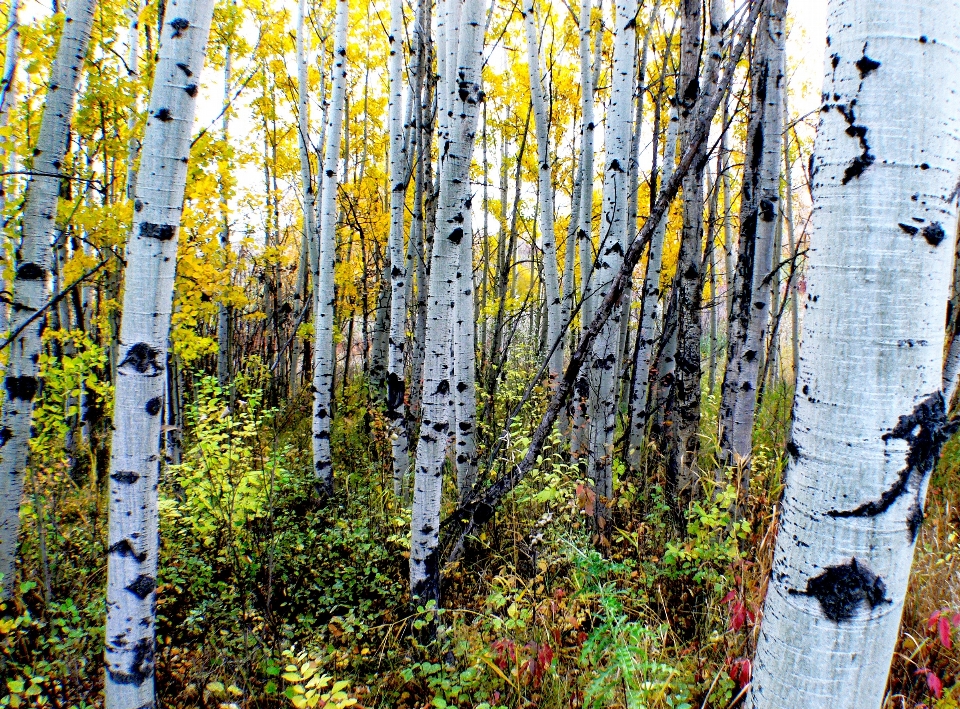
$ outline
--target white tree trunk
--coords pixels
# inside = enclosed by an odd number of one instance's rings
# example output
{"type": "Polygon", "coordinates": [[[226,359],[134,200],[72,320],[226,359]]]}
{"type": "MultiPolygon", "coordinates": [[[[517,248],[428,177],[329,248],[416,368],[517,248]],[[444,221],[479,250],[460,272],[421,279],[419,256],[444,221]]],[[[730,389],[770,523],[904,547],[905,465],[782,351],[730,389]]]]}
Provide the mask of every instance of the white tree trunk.
{"type": "MultiPolygon", "coordinates": [[[[639,343],[635,351],[634,372],[631,394],[632,419],[628,442],[628,456],[630,464],[635,467],[639,465],[647,422],[647,410],[650,368],[656,336],[657,323],[661,315],[661,297],[660,286],[663,249],[667,220],[666,215],[658,224],[651,239],[642,296],[642,309],[640,319],[639,343]]],[[[675,105],[670,109],[670,117],[664,151],[662,172],[660,183],[664,184],[670,180],[675,169],[676,147],[679,130],[679,116],[675,105]]]]}
{"type": "MultiPolygon", "coordinates": [[[[139,76],[139,20],[144,6],[141,0],[134,0],[134,3],[129,3],[124,11],[128,22],[126,66],[129,79],[136,80],[139,76]]],[[[139,155],[140,143],[136,136],[137,115],[139,110],[139,102],[135,100],[134,107],[127,119],[127,127],[129,138],[126,166],[127,170],[127,197],[132,200],[135,196],[136,182],[136,162],[139,155]]]]}
{"type": "MultiPolygon", "coordinates": [[[[412,520],[412,541],[410,563],[411,596],[420,604],[439,600],[439,567],[438,550],[443,461],[445,457],[453,397],[451,382],[449,333],[456,299],[453,289],[452,264],[455,250],[465,238],[466,210],[470,209],[469,172],[481,93],[480,65],[484,25],[483,0],[465,0],[462,21],[456,23],[448,22],[447,44],[456,43],[459,47],[459,57],[455,63],[448,58],[447,66],[457,66],[457,82],[440,76],[442,86],[452,87],[451,96],[445,101],[450,115],[446,125],[448,137],[441,146],[440,191],[431,264],[426,323],[422,420],[416,455],[412,520]]],[[[448,0],[448,4],[457,4],[457,0],[448,0]]]]}
{"type": "MultiPolygon", "coordinates": [[[[13,303],[10,328],[14,331],[22,327],[30,317],[47,304],[53,255],[52,248],[60,184],[58,177],[64,157],[80,76],[90,37],[95,7],[95,0],[73,0],[65,12],[64,27],[52,69],[40,130],[32,160],[32,175],[27,185],[23,208],[21,245],[19,249],[13,285],[13,303]]],[[[0,416],[0,571],[2,575],[2,597],[9,596],[15,579],[15,560],[19,530],[19,508],[28,456],[33,400],[39,389],[39,358],[42,348],[41,335],[43,319],[37,318],[19,334],[10,346],[5,382],[6,396],[0,416]]]]}
{"type": "Polygon", "coordinates": [[[404,135],[402,117],[402,55],[403,17],[401,0],[391,0],[391,19],[389,39],[390,52],[388,61],[389,79],[389,105],[388,109],[389,141],[390,225],[388,240],[390,268],[390,324],[388,350],[387,396],[386,415],[389,421],[393,461],[393,485],[395,496],[400,497],[402,483],[408,472],[410,460],[406,423],[405,386],[405,372],[407,280],[407,264],[404,251],[404,218],[407,175],[404,152],[404,135]]]}
{"type": "MultiPolygon", "coordinates": [[[[765,81],[763,114],[760,141],[762,151],[760,156],[757,198],[758,206],[750,316],[743,353],[738,364],[738,383],[728,441],[734,460],[746,460],[751,453],[754,416],[757,401],[758,373],[770,322],[771,270],[775,255],[775,234],[780,212],[779,205],[780,179],[782,160],[782,98],[785,88],[784,55],[786,0],[772,0],[758,28],[758,39],[763,66],[758,81],[765,81]]],[[[745,474],[743,481],[745,495],[749,479],[745,474]]]]}
{"type": "MultiPolygon", "coordinates": [[[[604,132],[605,154],[601,232],[595,271],[593,275],[598,300],[605,299],[614,277],[619,272],[626,246],[628,173],[636,52],[636,0],[617,0],[614,11],[614,32],[613,76],[604,132]]],[[[615,384],[618,366],[621,309],[617,307],[594,344],[588,377],[591,398],[589,471],[599,498],[609,500],[612,496],[612,471],[613,437],[616,420],[617,400],[615,384]]]]}
{"type": "Polygon", "coordinates": [[[549,143],[549,121],[544,100],[539,62],[540,51],[534,12],[534,0],[525,0],[522,11],[525,26],[528,72],[534,116],[538,161],[538,189],[544,286],[546,295],[547,329],[546,347],[548,352],[553,348],[553,353],[549,356],[548,369],[551,385],[561,374],[563,364],[562,329],[558,266],[554,225],[554,211],[553,174],[549,143]]]}
{"type": "Polygon", "coordinates": [[[137,709],[154,703],[154,636],[158,534],[159,450],[177,246],[197,93],[213,11],[213,0],[168,0],[141,155],[131,235],[126,250],[125,286],[117,377],[111,462],[106,639],[106,706],[110,709],[137,709]]]}
{"type": "MultiPolygon", "coordinates": [[[[217,372],[220,385],[225,390],[229,387],[231,379],[230,366],[230,329],[229,308],[221,301],[218,305],[217,335],[218,343],[217,372]]],[[[222,127],[222,135],[225,146],[229,146],[229,129],[232,58],[232,42],[230,37],[227,42],[224,52],[224,83],[222,127]]],[[[220,245],[225,264],[229,263],[230,238],[228,190],[227,185],[221,185],[221,215],[223,222],[220,235],[220,245]]],[[[298,50],[300,46],[300,30],[298,24],[298,50]]],[[[231,0],[230,7],[232,11],[235,7],[235,2],[231,0]]]]}
{"type": "MultiPolygon", "coordinates": [[[[296,33],[296,51],[298,94],[298,143],[303,201],[301,259],[297,274],[297,308],[294,313],[296,317],[305,306],[308,289],[307,281],[311,265],[310,253],[316,249],[316,197],[310,160],[310,128],[308,102],[309,95],[308,62],[306,43],[306,0],[299,0],[298,7],[296,33]]],[[[298,374],[298,363],[300,351],[299,341],[294,333],[295,342],[292,350],[290,378],[290,388],[291,396],[295,395],[299,385],[298,374]]],[[[229,240],[223,247],[229,249],[229,240]]]]}
{"type": "Polygon", "coordinates": [[[477,470],[476,431],[476,370],[473,274],[473,235],[471,209],[467,208],[464,212],[464,237],[459,244],[455,282],[458,293],[455,309],[453,337],[455,363],[454,370],[454,380],[456,415],[456,457],[457,485],[461,501],[465,500],[475,484],[477,470]]]}
{"type": "MultiPolygon", "coordinates": [[[[3,73],[0,77],[0,128],[6,128],[9,123],[10,111],[16,96],[16,72],[19,54],[19,12],[20,0],[12,0],[9,8],[7,26],[5,30],[7,37],[4,60],[3,73]]],[[[9,322],[9,311],[8,306],[10,294],[7,289],[2,273],[0,273],[0,333],[8,331],[9,322]]],[[[14,171],[15,152],[12,143],[0,136],[0,164],[6,167],[10,172],[14,171]]],[[[7,189],[10,184],[10,179],[0,176],[0,226],[6,222],[5,214],[7,199],[7,189]]],[[[0,248],[0,264],[7,260],[8,246],[4,242],[0,248]]]]}
{"type": "Polygon", "coordinates": [[[314,323],[315,327],[314,356],[313,453],[315,473],[320,487],[326,495],[333,494],[334,484],[330,442],[333,383],[335,364],[333,345],[334,303],[335,234],[337,222],[337,196],[339,181],[340,153],[346,90],[346,68],[348,0],[337,0],[334,41],[334,66],[330,106],[328,110],[323,162],[318,259],[314,279],[314,323]]]}
{"type": "Polygon", "coordinates": [[[949,431],[941,388],[944,315],[951,278],[951,229],[956,220],[956,186],[960,169],[960,1],[931,4],[920,0],[830,0],[828,10],[825,78],[813,169],[814,202],[802,344],[788,470],[773,564],[758,641],[753,682],[747,704],[754,709],[880,709],[895,644],[929,477],[949,431]]]}

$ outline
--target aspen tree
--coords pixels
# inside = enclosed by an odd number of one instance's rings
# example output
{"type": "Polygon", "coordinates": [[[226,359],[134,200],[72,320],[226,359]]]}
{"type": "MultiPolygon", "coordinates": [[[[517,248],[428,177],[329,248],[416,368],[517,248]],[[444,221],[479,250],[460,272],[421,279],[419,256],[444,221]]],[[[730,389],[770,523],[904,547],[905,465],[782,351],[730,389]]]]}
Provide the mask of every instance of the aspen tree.
{"type": "Polygon", "coordinates": [[[543,95],[542,80],[539,64],[540,49],[534,14],[534,0],[525,0],[522,10],[525,28],[528,70],[534,117],[538,164],[538,190],[542,256],[543,260],[543,276],[546,299],[547,331],[546,344],[547,352],[553,350],[549,357],[548,371],[552,383],[560,374],[563,363],[561,308],[558,267],[554,225],[553,172],[549,141],[549,121],[543,95]]]}
{"type": "Polygon", "coordinates": [[[138,175],[132,229],[126,252],[125,284],[111,456],[106,639],[106,706],[110,709],[137,709],[154,703],[154,638],[158,536],[159,449],[177,245],[198,89],[213,11],[213,0],[169,0],[166,8],[138,175]]]}
{"type": "Polygon", "coordinates": [[[340,149],[345,105],[346,83],[348,0],[337,0],[334,39],[334,65],[331,98],[327,119],[326,138],[324,149],[320,213],[318,261],[315,273],[314,328],[315,334],[314,351],[313,456],[318,485],[326,496],[334,493],[334,483],[330,439],[335,358],[333,349],[335,236],[337,221],[337,195],[339,183],[340,149]]]}
{"type": "MultiPolygon", "coordinates": [[[[230,314],[228,306],[221,301],[218,305],[217,322],[217,375],[220,385],[224,390],[229,387],[231,378],[230,367],[230,314]]],[[[222,136],[225,147],[229,145],[230,96],[232,75],[232,32],[227,39],[224,54],[224,88],[222,108],[223,112],[221,127],[222,136]]],[[[220,245],[225,263],[229,263],[230,235],[228,190],[225,184],[221,188],[221,210],[223,223],[220,234],[220,245]]],[[[299,50],[301,46],[302,21],[298,21],[297,52],[300,61],[299,50]]],[[[235,3],[231,0],[230,8],[235,9],[235,3]]]]}
{"type": "MultiPolygon", "coordinates": [[[[310,254],[316,247],[316,198],[309,151],[310,137],[309,111],[308,106],[309,91],[306,40],[306,0],[300,0],[298,4],[296,31],[297,92],[297,119],[298,147],[303,205],[301,247],[300,262],[297,275],[296,315],[300,315],[299,311],[306,307],[307,283],[307,275],[310,271],[311,261],[310,254]]],[[[296,393],[298,384],[297,375],[297,365],[299,346],[295,338],[295,345],[292,350],[290,378],[290,391],[292,396],[296,393]]],[[[225,250],[229,248],[229,240],[222,246],[225,250]]],[[[296,338],[295,332],[292,337],[296,338]]]]}
{"type": "Polygon", "coordinates": [[[11,344],[4,382],[6,394],[0,415],[0,569],[2,576],[1,597],[9,596],[15,580],[15,560],[19,535],[20,503],[29,452],[30,430],[35,398],[39,390],[39,358],[42,348],[42,317],[27,324],[28,319],[47,304],[53,257],[52,243],[55,232],[61,171],[82,68],[88,48],[95,8],[95,0],[73,0],[66,9],[63,27],[46,94],[40,132],[33,152],[30,176],[24,198],[21,240],[14,277],[10,330],[19,333],[11,344]]]}
{"type": "MultiPolygon", "coordinates": [[[[784,25],[787,0],[771,0],[765,20],[760,23],[758,45],[760,53],[757,90],[763,101],[761,125],[753,143],[757,165],[757,205],[752,286],[748,321],[742,354],[737,366],[737,390],[734,396],[733,413],[725,433],[726,448],[731,462],[745,461],[751,453],[753,425],[757,396],[759,365],[770,321],[771,281],[775,257],[775,232],[779,214],[779,198],[782,157],[782,100],[785,78],[783,71],[784,41],[784,25]]],[[[741,483],[745,494],[750,482],[745,467],[741,483]]]]}
{"type": "Polygon", "coordinates": [[[960,1],[931,4],[917,0],[829,0],[822,103],[812,166],[813,208],[801,352],[784,496],[747,705],[755,709],[879,709],[883,700],[929,480],[943,443],[956,426],[947,420],[941,380],[944,315],[951,279],[952,231],[957,215],[956,186],[960,171],[960,1]]]}
{"type": "MultiPolygon", "coordinates": [[[[4,56],[3,73],[0,77],[0,128],[5,128],[9,125],[11,108],[16,96],[16,75],[19,53],[19,14],[20,0],[11,0],[8,14],[6,31],[7,37],[4,56]]],[[[9,324],[8,306],[10,294],[2,274],[0,274],[0,333],[7,331],[9,324]]],[[[3,138],[0,143],[3,149],[0,165],[10,172],[14,172],[15,151],[7,138],[3,138]]],[[[10,180],[6,177],[0,177],[0,225],[5,226],[7,220],[4,214],[7,202],[7,190],[10,180]]],[[[5,261],[7,249],[5,243],[0,252],[0,262],[5,261]]]]}
{"type": "Polygon", "coordinates": [[[391,0],[390,9],[391,13],[388,66],[389,76],[389,102],[388,111],[389,147],[390,223],[388,241],[390,272],[390,327],[389,332],[386,413],[389,422],[392,442],[394,494],[399,497],[403,480],[407,473],[410,461],[405,415],[405,375],[407,267],[403,248],[404,216],[407,176],[402,118],[402,57],[401,50],[403,26],[402,0],[391,0]]]}
{"type": "MultiPolygon", "coordinates": [[[[604,142],[605,146],[602,225],[594,275],[598,299],[605,299],[615,276],[619,272],[626,248],[628,169],[636,53],[636,0],[615,2],[613,77],[605,125],[604,142]]],[[[589,470],[598,498],[608,500],[612,497],[612,475],[613,435],[616,421],[617,401],[615,386],[618,370],[621,308],[617,308],[605,325],[594,345],[588,378],[592,400],[589,428],[590,435],[589,470]]]]}
{"type": "Polygon", "coordinates": [[[482,98],[480,64],[484,27],[484,0],[465,0],[461,21],[456,23],[446,16],[447,67],[456,66],[456,78],[440,76],[440,84],[451,92],[444,104],[450,116],[443,122],[440,177],[441,183],[431,264],[426,326],[422,424],[416,452],[410,566],[411,595],[418,603],[439,602],[439,561],[438,554],[442,473],[451,416],[452,400],[449,355],[450,320],[455,306],[451,272],[453,253],[465,237],[466,210],[470,210],[469,172],[480,102],[482,98]],[[450,59],[449,44],[458,46],[457,59],[450,59]]]}

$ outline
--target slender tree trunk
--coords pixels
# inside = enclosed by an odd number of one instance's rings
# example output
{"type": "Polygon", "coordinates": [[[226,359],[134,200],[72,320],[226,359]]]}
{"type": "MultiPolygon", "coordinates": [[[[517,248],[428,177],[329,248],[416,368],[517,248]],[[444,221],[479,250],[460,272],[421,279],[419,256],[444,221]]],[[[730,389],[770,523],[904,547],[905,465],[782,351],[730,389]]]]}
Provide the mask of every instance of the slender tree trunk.
{"type": "MultiPolygon", "coordinates": [[[[16,72],[19,56],[19,14],[20,0],[11,0],[6,30],[7,37],[4,60],[3,73],[0,77],[0,128],[8,128],[11,108],[16,98],[16,72]]],[[[7,256],[7,245],[3,244],[0,254],[0,333],[7,331],[9,326],[9,303],[12,298],[2,274],[7,256]]],[[[13,172],[16,152],[11,142],[4,138],[0,138],[0,146],[2,158],[0,165],[6,166],[7,171],[13,172]]],[[[7,223],[5,214],[7,202],[7,189],[11,181],[5,177],[0,177],[0,227],[5,227],[7,223]]]]}
{"type": "Polygon", "coordinates": [[[337,195],[339,183],[340,154],[346,87],[348,0],[337,0],[334,42],[334,66],[330,108],[328,113],[323,165],[319,234],[318,266],[314,276],[315,292],[314,309],[315,339],[314,362],[313,449],[314,467],[318,485],[324,494],[333,495],[334,485],[330,440],[335,359],[333,350],[335,237],[337,221],[337,195]]]}
{"type": "MultiPolygon", "coordinates": [[[[758,211],[757,215],[752,292],[750,298],[750,314],[742,356],[738,365],[737,388],[734,399],[733,415],[727,432],[724,450],[730,462],[746,460],[751,454],[753,426],[757,395],[759,364],[770,322],[771,274],[776,226],[779,209],[780,169],[782,162],[782,93],[784,89],[783,59],[786,0],[771,0],[769,9],[759,27],[760,61],[757,90],[764,101],[760,131],[753,144],[760,153],[758,167],[757,192],[758,211]]],[[[749,475],[745,466],[740,483],[744,496],[749,488],[749,475]]]]}
{"type": "Polygon", "coordinates": [[[56,176],[61,172],[80,76],[90,37],[95,7],[95,0],[73,0],[68,7],[45,101],[39,136],[35,145],[31,166],[33,174],[28,182],[24,199],[21,239],[13,285],[13,302],[10,330],[23,329],[10,346],[5,379],[6,396],[0,416],[0,453],[0,573],[2,577],[0,597],[9,597],[15,580],[15,561],[19,531],[19,509],[29,452],[30,431],[35,397],[39,389],[39,357],[42,351],[42,317],[27,325],[25,321],[47,304],[53,255],[52,242],[56,227],[58,197],[61,183],[56,176]]]}
{"type": "Polygon", "coordinates": [[[406,158],[402,120],[402,46],[403,17],[401,0],[390,0],[391,18],[389,41],[389,99],[388,114],[389,136],[390,222],[388,241],[390,269],[390,328],[389,332],[386,412],[391,434],[393,462],[393,485],[395,496],[400,497],[403,480],[409,469],[409,446],[406,427],[405,380],[407,265],[404,255],[404,215],[407,180],[406,158]]]}
{"type": "MultiPolygon", "coordinates": [[[[785,217],[789,251],[792,257],[796,258],[797,251],[793,205],[792,160],[790,156],[790,144],[789,140],[790,126],[788,102],[788,92],[783,90],[783,136],[785,207],[785,217]]],[[[788,279],[785,297],[790,299],[791,331],[791,347],[790,382],[795,385],[799,355],[799,310],[797,281],[799,280],[796,274],[797,264],[793,263],[792,276],[788,279]]]]}
{"type": "Polygon", "coordinates": [[[213,11],[213,0],[169,0],[151,97],[138,177],[132,232],[127,245],[120,358],[117,374],[111,463],[106,636],[106,706],[110,709],[136,709],[154,704],[154,636],[158,542],[158,517],[159,449],[177,245],[197,92],[213,11]]]}
{"type": "MultiPolygon", "coordinates": [[[[458,246],[458,259],[455,282],[458,291],[454,319],[454,380],[456,412],[456,459],[457,483],[460,499],[465,499],[472,489],[476,480],[477,466],[476,437],[476,371],[473,278],[473,237],[471,213],[469,205],[464,211],[464,237],[458,246]]],[[[469,195],[465,204],[470,204],[469,195]]]]}
{"type": "Polygon", "coordinates": [[[528,70],[533,108],[538,161],[538,190],[542,255],[543,259],[543,278],[546,297],[547,330],[546,345],[548,352],[553,348],[548,364],[548,371],[551,383],[560,376],[563,364],[561,305],[558,266],[554,225],[554,210],[553,173],[549,142],[549,118],[544,100],[539,62],[540,50],[534,11],[534,0],[525,0],[523,10],[526,39],[528,70]]]}
{"type": "MultiPolygon", "coordinates": [[[[628,168],[636,54],[636,0],[618,0],[615,5],[613,76],[604,134],[605,153],[602,228],[594,276],[598,298],[605,298],[621,265],[626,246],[627,218],[628,168]]],[[[605,503],[612,498],[612,472],[613,438],[617,412],[616,378],[618,371],[620,323],[623,308],[618,308],[606,324],[594,345],[588,380],[592,397],[590,431],[589,472],[593,481],[598,500],[598,518],[603,519],[605,503]]]]}
{"type": "MultiPolygon", "coordinates": [[[[449,359],[450,318],[455,302],[450,269],[452,253],[465,237],[465,211],[470,208],[469,175],[479,104],[482,96],[480,66],[484,25],[484,0],[465,0],[462,21],[453,24],[448,16],[447,44],[458,44],[457,80],[441,75],[440,82],[450,92],[444,103],[452,113],[443,133],[441,182],[437,223],[432,256],[426,329],[422,425],[416,453],[410,565],[411,595],[417,603],[439,602],[439,574],[438,541],[443,463],[445,456],[452,398],[449,359]]],[[[448,68],[453,64],[448,53],[448,68]]]]}
{"type": "Polygon", "coordinates": [[[824,96],[811,173],[814,201],[803,340],[784,498],[747,705],[753,709],[880,709],[885,693],[928,484],[942,444],[957,426],[947,419],[941,385],[944,315],[950,282],[952,253],[948,232],[956,220],[960,113],[960,2],[930,4],[916,0],[898,2],[833,0],[828,3],[824,96]]]}
{"type": "MultiPolygon", "coordinates": [[[[218,344],[217,375],[220,386],[226,391],[231,384],[230,349],[230,307],[222,301],[218,303],[217,322],[217,338],[218,344]]],[[[229,128],[232,69],[232,41],[228,39],[224,52],[224,83],[222,129],[222,135],[225,149],[229,149],[229,128]]],[[[227,184],[222,184],[221,189],[221,217],[223,222],[220,234],[220,246],[223,256],[225,269],[229,268],[230,256],[229,191],[227,184]]],[[[300,39],[302,20],[298,25],[298,50],[302,43],[300,39]]],[[[235,4],[231,0],[230,9],[235,10],[235,4]]],[[[228,180],[225,173],[222,180],[228,180]]]]}
{"type": "MultiPolygon", "coordinates": [[[[634,470],[638,469],[647,425],[650,369],[655,342],[657,323],[661,316],[661,292],[660,288],[663,248],[667,222],[667,214],[658,223],[652,235],[642,296],[642,306],[638,336],[638,342],[635,353],[630,405],[632,409],[628,448],[628,461],[634,470]]],[[[671,180],[675,167],[676,146],[679,130],[679,116],[676,106],[672,106],[664,149],[661,183],[665,184],[671,180]]]]}

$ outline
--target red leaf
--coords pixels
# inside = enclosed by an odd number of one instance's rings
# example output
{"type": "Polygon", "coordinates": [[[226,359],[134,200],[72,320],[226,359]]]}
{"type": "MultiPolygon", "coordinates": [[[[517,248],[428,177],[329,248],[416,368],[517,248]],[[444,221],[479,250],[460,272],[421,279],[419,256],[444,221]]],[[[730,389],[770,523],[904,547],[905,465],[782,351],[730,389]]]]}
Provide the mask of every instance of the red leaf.
{"type": "Polygon", "coordinates": [[[938,610],[931,614],[928,620],[928,630],[932,632],[938,621],[941,615],[941,611],[938,610]]]}
{"type": "Polygon", "coordinates": [[[959,628],[960,628],[960,612],[957,613],[952,616],[952,623],[954,627],[959,628]]]}
{"type": "Polygon", "coordinates": [[[745,623],[747,619],[747,611],[743,602],[739,601],[733,604],[731,617],[729,627],[734,631],[738,631],[745,623]]]}
{"type": "Polygon", "coordinates": [[[742,688],[750,681],[752,667],[749,659],[741,659],[736,661],[732,664],[728,675],[742,688]]]}
{"type": "Polygon", "coordinates": [[[952,648],[951,631],[950,621],[945,615],[941,615],[938,622],[938,631],[940,640],[944,647],[948,650],[952,648]]]}
{"type": "Polygon", "coordinates": [[[729,604],[731,602],[736,598],[736,590],[731,590],[720,602],[729,604]]]}
{"type": "Polygon", "coordinates": [[[943,690],[942,680],[933,672],[928,672],[926,676],[928,686],[931,693],[938,699],[942,698],[943,690]]]}

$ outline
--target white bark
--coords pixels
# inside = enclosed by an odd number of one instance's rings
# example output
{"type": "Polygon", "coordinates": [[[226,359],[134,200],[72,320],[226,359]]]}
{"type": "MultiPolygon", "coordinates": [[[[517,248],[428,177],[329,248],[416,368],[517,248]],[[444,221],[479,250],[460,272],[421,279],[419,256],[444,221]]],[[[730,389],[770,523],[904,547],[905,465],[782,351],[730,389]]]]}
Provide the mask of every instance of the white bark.
{"type": "Polygon", "coordinates": [[[538,168],[538,190],[544,286],[546,295],[547,331],[546,345],[548,353],[554,347],[548,363],[548,371],[551,384],[560,377],[563,364],[563,348],[560,339],[562,331],[559,279],[554,223],[554,199],[549,140],[549,122],[543,93],[539,59],[540,50],[534,14],[534,0],[525,0],[522,11],[525,27],[528,71],[533,109],[537,144],[538,168]]]}
{"type": "Polygon", "coordinates": [[[453,337],[455,363],[454,368],[454,380],[456,415],[456,457],[457,485],[461,501],[465,499],[472,489],[476,480],[477,464],[476,437],[476,371],[473,272],[473,233],[471,215],[472,209],[464,209],[464,237],[458,246],[456,277],[457,299],[455,309],[453,337]]]}
{"type": "MultiPolygon", "coordinates": [[[[614,32],[613,74],[604,135],[605,155],[601,236],[593,279],[598,301],[604,300],[615,276],[619,272],[626,246],[627,220],[628,168],[636,54],[636,0],[617,0],[614,11],[614,32]]],[[[621,309],[617,307],[594,343],[588,376],[591,400],[589,471],[599,498],[609,500],[612,496],[612,471],[613,439],[617,407],[615,384],[618,367],[621,309]]]]}
{"type": "Polygon", "coordinates": [[[786,486],[748,703],[754,709],[880,709],[894,649],[928,482],[942,442],[949,434],[941,388],[944,315],[951,279],[951,228],[955,222],[960,136],[960,1],[932,4],[919,0],[830,0],[828,10],[825,78],[813,169],[814,202],[800,364],[786,486]]]}
{"type": "MultiPolygon", "coordinates": [[[[651,240],[642,297],[642,309],[640,319],[639,343],[635,350],[634,373],[631,394],[632,419],[628,445],[628,457],[631,465],[637,466],[641,455],[647,421],[647,410],[650,368],[656,336],[657,323],[661,315],[661,297],[660,286],[663,249],[667,220],[666,214],[657,225],[651,240]]],[[[679,116],[675,104],[671,109],[664,151],[662,172],[660,183],[664,184],[670,180],[675,169],[676,147],[679,130],[679,116]]]]}
{"type": "Polygon", "coordinates": [[[131,233],[127,246],[119,363],[117,372],[110,482],[105,692],[107,709],[137,709],[154,703],[154,636],[158,534],[157,488],[159,481],[160,439],[177,246],[197,92],[213,11],[213,0],[168,0],[142,148],[131,233]]]}
{"type": "Polygon", "coordinates": [[[314,277],[315,298],[314,303],[314,360],[313,449],[314,467],[319,485],[328,496],[333,493],[334,485],[330,442],[333,383],[335,364],[333,345],[334,313],[334,294],[335,234],[337,222],[337,196],[339,181],[340,153],[346,90],[346,68],[348,0],[337,0],[334,40],[334,65],[330,106],[327,113],[326,142],[324,148],[320,212],[318,262],[314,277]]]}
{"type": "Polygon", "coordinates": [[[403,481],[408,472],[410,460],[406,423],[405,388],[405,373],[407,278],[407,264],[404,251],[404,214],[407,178],[404,156],[404,135],[402,119],[402,55],[401,50],[403,26],[402,0],[391,0],[391,20],[389,38],[389,105],[388,110],[389,142],[390,226],[388,240],[390,268],[390,324],[388,349],[387,398],[386,415],[389,422],[392,445],[394,495],[400,496],[403,481]]]}
{"type": "Polygon", "coordinates": [[[738,364],[738,383],[728,441],[734,460],[746,460],[751,453],[754,416],[757,398],[759,368],[770,323],[771,271],[775,256],[775,236],[779,215],[780,176],[782,161],[782,98],[785,87],[784,62],[784,22],[787,0],[773,0],[765,14],[767,20],[760,23],[758,41],[763,48],[761,61],[765,63],[758,80],[765,81],[763,116],[761,129],[762,152],[760,158],[757,200],[758,206],[750,316],[743,354],[738,364]]]}
{"type": "MultiPolygon", "coordinates": [[[[128,2],[125,13],[128,22],[127,45],[127,53],[125,61],[129,79],[135,82],[139,75],[139,19],[144,6],[141,0],[134,0],[133,4],[128,2]]],[[[139,110],[139,103],[135,100],[134,107],[127,119],[127,126],[129,138],[129,144],[127,160],[127,199],[134,199],[136,186],[136,162],[140,149],[140,143],[136,136],[137,114],[139,110]]]]}
{"type": "MultiPolygon", "coordinates": [[[[7,38],[4,58],[3,73],[0,77],[0,128],[6,128],[9,123],[10,110],[16,96],[16,72],[19,55],[19,12],[20,0],[11,0],[6,29],[7,38]]],[[[0,333],[7,331],[9,323],[8,300],[10,296],[1,272],[0,275],[0,333]]],[[[9,172],[14,172],[15,151],[6,138],[0,137],[0,156],[0,165],[4,165],[9,172]]],[[[7,223],[5,215],[7,199],[7,189],[11,181],[5,177],[0,177],[0,225],[7,223]]],[[[5,261],[7,257],[7,247],[5,243],[0,252],[0,261],[5,261]]]]}
{"type": "MultiPolygon", "coordinates": [[[[22,237],[13,284],[13,303],[10,328],[15,331],[48,302],[52,254],[60,181],[56,176],[60,174],[81,71],[89,42],[95,6],[94,0],[74,0],[66,10],[63,30],[51,73],[40,130],[32,160],[32,175],[27,185],[23,206],[22,237]]],[[[2,575],[1,598],[9,595],[15,579],[15,560],[19,530],[19,508],[28,456],[33,400],[39,389],[39,356],[42,349],[41,335],[43,320],[39,317],[19,334],[10,347],[5,380],[6,397],[0,416],[0,571],[2,575]]]]}
{"type": "MultiPolygon", "coordinates": [[[[230,384],[230,327],[228,307],[221,301],[218,306],[217,336],[218,340],[218,354],[217,363],[218,381],[225,391],[230,384]]],[[[222,108],[222,135],[225,147],[229,147],[229,129],[232,58],[232,38],[227,41],[224,60],[224,88],[222,108]]],[[[228,185],[221,185],[221,209],[223,222],[220,235],[220,245],[225,264],[229,264],[230,244],[228,185]]],[[[300,30],[298,25],[298,50],[300,47],[300,30]]],[[[230,9],[235,9],[235,0],[231,0],[230,9]]]]}
{"type": "Polygon", "coordinates": [[[425,351],[421,430],[416,452],[410,567],[411,596],[420,602],[439,601],[439,567],[438,550],[443,461],[445,457],[453,395],[450,373],[449,342],[450,326],[456,299],[453,289],[452,263],[455,250],[465,238],[466,211],[470,208],[467,186],[481,93],[480,63],[484,29],[483,0],[466,0],[461,23],[448,23],[448,30],[456,26],[456,32],[448,32],[447,42],[459,45],[459,55],[456,63],[448,60],[447,66],[457,65],[457,82],[440,76],[441,85],[452,89],[446,104],[449,108],[448,137],[441,146],[440,192],[431,262],[425,338],[425,351]]]}

